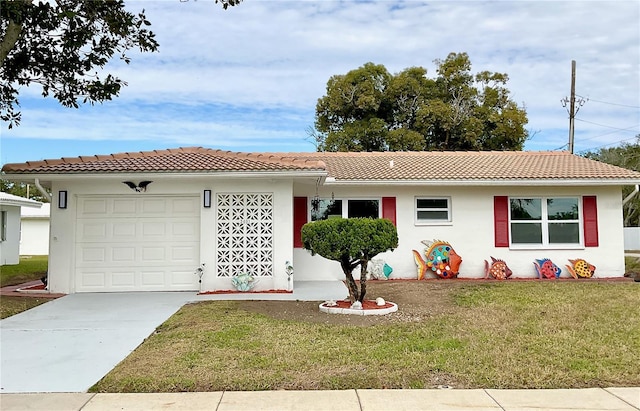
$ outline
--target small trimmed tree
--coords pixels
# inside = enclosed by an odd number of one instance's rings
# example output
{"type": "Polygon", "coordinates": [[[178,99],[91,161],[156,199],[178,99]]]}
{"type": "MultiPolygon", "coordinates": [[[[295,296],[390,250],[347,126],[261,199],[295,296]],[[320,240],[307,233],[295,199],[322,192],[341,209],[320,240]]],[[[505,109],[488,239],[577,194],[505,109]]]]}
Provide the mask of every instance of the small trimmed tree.
{"type": "Polygon", "coordinates": [[[310,251],[313,255],[317,254],[328,259],[339,262],[346,278],[351,303],[357,301],[363,302],[366,292],[366,277],[368,262],[379,253],[395,249],[398,245],[397,229],[390,220],[365,218],[349,218],[347,219],[328,219],[307,223],[302,228],[302,240],[304,248],[310,251]],[[360,288],[359,290],[351,272],[360,265],[360,288]]]}

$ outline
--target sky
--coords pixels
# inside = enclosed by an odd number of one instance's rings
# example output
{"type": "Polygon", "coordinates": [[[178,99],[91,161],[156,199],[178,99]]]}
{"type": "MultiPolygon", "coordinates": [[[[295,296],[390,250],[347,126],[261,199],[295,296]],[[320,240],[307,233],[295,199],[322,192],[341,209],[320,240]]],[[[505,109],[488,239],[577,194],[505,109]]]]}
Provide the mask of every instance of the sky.
{"type": "Polygon", "coordinates": [[[570,114],[561,101],[570,96],[572,59],[576,61],[576,94],[584,100],[575,120],[575,150],[577,154],[637,141],[640,124],[640,1],[597,1],[471,1],[419,1],[245,0],[238,6],[226,10],[209,0],[126,0],[127,8],[135,13],[144,9],[160,44],[158,53],[128,52],[133,61],[127,65],[117,59],[108,64],[107,70],[129,83],[113,101],[77,109],[63,108],[54,98],[43,98],[38,86],[20,89],[22,123],[12,129],[0,124],[0,163],[195,146],[243,152],[288,152],[316,150],[307,133],[314,122],[316,100],[325,94],[328,79],[371,62],[384,65],[391,74],[416,65],[427,68],[427,77],[436,78],[434,59],[445,59],[450,52],[467,52],[474,74],[485,70],[508,74],[512,100],[527,108],[529,137],[524,150],[567,150],[570,114]]]}

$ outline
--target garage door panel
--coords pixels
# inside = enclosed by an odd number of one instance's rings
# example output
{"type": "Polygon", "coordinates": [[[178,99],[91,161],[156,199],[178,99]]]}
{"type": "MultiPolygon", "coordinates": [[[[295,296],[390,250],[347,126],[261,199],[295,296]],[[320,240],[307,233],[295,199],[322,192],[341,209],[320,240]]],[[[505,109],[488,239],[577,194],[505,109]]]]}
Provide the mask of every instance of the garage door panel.
{"type": "Polygon", "coordinates": [[[164,240],[166,237],[167,232],[166,228],[167,222],[163,221],[149,221],[147,222],[142,222],[141,227],[141,235],[143,240],[151,240],[160,238],[164,240]]]}
{"type": "Polygon", "coordinates": [[[163,220],[148,219],[137,221],[133,219],[121,219],[113,221],[109,221],[89,219],[79,221],[76,234],[77,242],[81,243],[92,242],[117,241],[173,241],[192,240],[199,235],[199,221],[195,219],[183,219],[163,220]]]}
{"type": "Polygon", "coordinates": [[[136,287],[135,280],[135,271],[116,271],[111,273],[111,286],[115,288],[116,287],[121,288],[123,287],[132,289],[136,287]]]}
{"type": "Polygon", "coordinates": [[[167,203],[172,200],[160,199],[142,199],[141,203],[141,211],[143,214],[150,215],[156,214],[159,215],[166,215],[168,210],[167,203]]]}
{"type": "Polygon", "coordinates": [[[82,211],[83,215],[106,215],[108,210],[108,205],[107,200],[103,199],[79,199],[79,207],[82,211]]]}
{"type": "Polygon", "coordinates": [[[192,271],[185,271],[177,270],[170,273],[170,278],[172,286],[178,288],[189,285],[193,282],[194,272],[192,271]]]}
{"type": "Polygon", "coordinates": [[[84,288],[88,290],[103,290],[106,284],[107,273],[103,271],[102,272],[88,271],[84,271],[79,273],[80,285],[84,288]]]}
{"type": "Polygon", "coordinates": [[[82,292],[99,291],[198,290],[198,278],[193,272],[199,264],[199,197],[166,197],[146,198],[142,197],[90,199],[80,197],[79,201],[78,220],[76,235],[76,291],[82,292]]]}
{"type": "Polygon", "coordinates": [[[111,248],[111,262],[116,263],[133,263],[136,259],[136,247],[130,246],[118,246],[111,248]]]}
{"type": "Polygon", "coordinates": [[[142,280],[141,285],[144,287],[160,287],[164,288],[166,283],[165,280],[165,271],[142,271],[141,280],[142,280]]]}
{"type": "Polygon", "coordinates": [[[162,262],[166,261],[166,251],[164,245],[159,247],[142,247],[142,262],[146,263],[149,262],[162,262]]]}
{"type": "Polygon", "coordinates": [[[198,253],[198,249],[194,246],[176,246],[171,248],[171,261],[175,262],[186,261],[193,261],[196,257],[198,253]]]}
{"type": "Polygon", "coordinates": [[[112,215],[135,215],[137,210],[136,207],[136,199],[113,199],[111,203],[112,207],[112,215]]]}

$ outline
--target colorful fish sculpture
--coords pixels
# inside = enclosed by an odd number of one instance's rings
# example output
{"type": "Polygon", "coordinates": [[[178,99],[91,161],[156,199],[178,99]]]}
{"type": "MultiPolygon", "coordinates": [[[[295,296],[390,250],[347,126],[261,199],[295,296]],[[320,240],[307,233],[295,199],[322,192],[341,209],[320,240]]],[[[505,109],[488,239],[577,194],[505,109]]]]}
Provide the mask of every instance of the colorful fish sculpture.
{"type": "Polygon", "coordinates": [[[595,274],[596,267],[583,259],[568,259],[572,266],[566,265],[566,267],[569,272],[574,279],[583,278],[590,278],[595,274]]]}
{"type": "Polygon", "coordinates": [[[490,263],[485,259],[485,280],[490,276],[495,279],[504,280],[508,278],[512,275],[512,271],[507,265],[505,261],[500,259],[497,259],[491,256],[492,263],[490,263]]]}
{"type": "Polygon", "coordinates": [[[547,258],[541,259],[535,259],[533,263],[535,267],[538,278],[543,279],[552,279],[559,278],[561,273],[561,268],[554,264],[551,260],[547,258]]]}
{"type": "Polygon", "coordinates": [[[417,268],[417,272],[419,280],[424,278],[426,272],[430,271],[437,276],[441,278],[455,278],[459,273],[459,269],[463,259],[458,255],[449,243],[441,240],[435,240],[433,241],[421,241],[427,248],[424,253],[426,258],[424,261],[419,252],[412,249],[417,268]]]}

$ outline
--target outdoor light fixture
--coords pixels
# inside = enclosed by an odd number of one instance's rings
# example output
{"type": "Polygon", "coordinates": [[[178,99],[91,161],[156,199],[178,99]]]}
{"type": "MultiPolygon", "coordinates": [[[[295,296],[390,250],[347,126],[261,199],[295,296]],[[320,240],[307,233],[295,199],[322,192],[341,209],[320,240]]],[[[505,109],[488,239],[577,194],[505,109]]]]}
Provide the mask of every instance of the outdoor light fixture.
{"type": "Polygon", "coordinates": [[[67,191],[65,190],[63,191],[59,191],[58,196],[58,208],[62,209],[66,209],[67,207],[67,191]]]}
{"type": "Polygon", "coordinates": [[[204,190],[203,195],[203,206],[206,208],[210,208],[211,206],[211,190],[204,190]]]}

